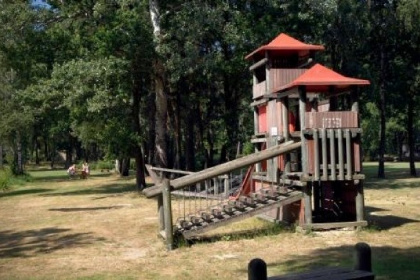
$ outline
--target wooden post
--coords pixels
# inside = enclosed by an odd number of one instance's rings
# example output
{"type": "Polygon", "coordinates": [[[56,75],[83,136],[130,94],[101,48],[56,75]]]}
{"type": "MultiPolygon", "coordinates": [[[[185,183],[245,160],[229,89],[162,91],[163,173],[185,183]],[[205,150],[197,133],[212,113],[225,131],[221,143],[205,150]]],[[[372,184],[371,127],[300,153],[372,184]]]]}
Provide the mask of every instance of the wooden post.
{"type": "Polygon", "coordinates": [[[327,145],[327,129],[323,128],[321,131],[321,135],[322,157],[322,163],[323,167],[322,178],[324,180],[328,180],[328,170],[327,145]]]}
{"type": "Polygon", "coordinates": [[[265,67],[266,77],[266,94],[270,94],[271,92],[271,84],[270,73],[271,63],[269,57],[269,53],[267,50],[265,53],[266,62],[265,67]]]}
{"type": "MultiPolygon", "coordinates": [[[[357,192],[355,200],[356,204],[356,217],[357,221],[361,221],[364,220],[364,198],[363,183],[364,182],[360,181],[357,185],[357,192]]],[[[351,99],[352,103],[351,106],[351,110],[354,112],[358,113],[358,118],[359,116],[359,92],[357,87],[354,87],[352,92],[351,99]]],[[[360,153],[359,159],[363,158],[362,157],[360,153]]],[[[359,124],[359,119],[358,121],[358,126],[359,124]]]]}
{"type": "Polygon", "coordinates": [[[347,173],[346,179],[351,181],[353,173],[352,168],[352,160],[354,156],[352,153],[351,144],[351,133],[349,129],[347,129],[343,132],[345,132],[346,152],[346,175],[347,173]]]}
{"type": "Polygon", "coordinates": [[[319,142],[318,129],[313,129],[313,133],[314,149],[314,178],[315,180],[319,180],[320,178],[320,169],[319,150],[319,142]]]}
{"type": "Polygon", "coordinates": [[[338,145],[338,150],[339,174],[338,179],[340,180],[344,180],[344,158],[343,139],[343,133],[342,129],[338,129],[337,131],[338,145]]]}
{"type": "Polygon", "coordinates": [[[358,181],[360,182],[355,186],[357,187],[357,191],[355,200],[356,206],[356,220],[359,221],[363,221],[364,219],[364,204],[363,183],[362,181],[358,181]]]}
{"type": "MultiPolygon", "coordinates": [[[[289,105],[288,98],[287,96],[281,99],[282,111],[283,134],[285,141],[289,141],[290,140],[289,121],[289,105]]],[[[285,174],[290,173],[290,154],[288,153],[284,155],[284,172],[285,174]]]]}
{"type": "Polygon", "coordinates": [[[164,219],[165,229],[166,243],[167,249],[168,251],[174,249],[173,229],[172,218],[171,194],[170,186],[170,182],[167,178],[162,181],[162,195],[163,199],[164,219]]]}
{"type": "Polygon", "coordinates": [[[250,261],[248,265],[248,280],[267,280],[267,266],[265,262],[265,261],[259,258],[255,258],[250,261]]]}
{"type": "MultiPolygon", "coordinates": [[[[306,111],[306,87],[300,86],[299,89],[299,108],[300,128],[301,144],[302,142],[301,149],[301,153],[302,175],[307,178],[308,172],[308,155],[307,151],[308,147],[307,141],[304,134],[304,131],[306,127],[305,113],[306,111]]],[[[312,200],[311,196],[312,190],[312,184],[308,183],[304,189],[304,204],[305,224],[312,224],[312,200]]]]}
{"type": "Polygon", "coordinates": [[[165,223],[164,210],[163,199],[163,195],[161,194],[157,196],[158,213],[159,223],[159,231],[161,232],[165,230],[165,223]]]}
{"type": "Polygon", "coordinates": [[[372,272],[371,255],[371,250],[370,246],[366,243],[362,242],[355,244],[355,270],[359,270],[372,272]]]}
{"type": "Polygon", "coordinates": [[[306,126],[305,114],[306,110],[306,87],[302,86],[299,86],[299,109],[300,129],[300,133],[302,145],[301,144],[302,159],[302,170],[303,176],[307,176],[308,172],[307,157],[307,142],[304,133],[306,126]]]}
{"type": "Polygon", "coordinates": [[[225,175],[222,177],[224,181],[224,192],[225,198],[228,198],[229,196],[230,188],[229,175],[225,175]]]}
{"type": "Polygon", "coordinates": [[[330,132],[330,151],[331,175],[331,180],[336,181],[336,169],[335,144],[335,134],[334,129],[331,129],[330,132]]]}
{"type": "MultiPolygon", "coordinates": [[[[276,157],[270,158],[272,159],[267,160],[267,174],[268,179],[272,182],[278,182],[278,174],[277,170],[278,166],[278,161],[277,163],[278,158],[276,157]]],[[[277,137],[276,135],[269,137],[269,139],[267,139],[268,145],[268,147],[272,147],[276,146],[278,142],[277,137]]]]}

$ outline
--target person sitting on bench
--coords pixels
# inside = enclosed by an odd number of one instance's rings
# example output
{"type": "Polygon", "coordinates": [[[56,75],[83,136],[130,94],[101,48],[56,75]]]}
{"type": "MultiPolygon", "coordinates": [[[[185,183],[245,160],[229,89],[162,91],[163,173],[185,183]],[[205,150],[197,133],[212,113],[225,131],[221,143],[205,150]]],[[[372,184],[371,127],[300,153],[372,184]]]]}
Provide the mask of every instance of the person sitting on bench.
{"type": "Polygon", "coordinates": [[[72,165],[68,168],[67,172],[70,177],[72,177],[76,175],[76,165],[74,164],[72,165]]]}
{"type": "Polygon", "coordinates": [[[90,172],[88,163],[85,161],[82,166],[82,170],[81,177],[83,179],[87,179],[87,175],[88,176],[90,172]]]}

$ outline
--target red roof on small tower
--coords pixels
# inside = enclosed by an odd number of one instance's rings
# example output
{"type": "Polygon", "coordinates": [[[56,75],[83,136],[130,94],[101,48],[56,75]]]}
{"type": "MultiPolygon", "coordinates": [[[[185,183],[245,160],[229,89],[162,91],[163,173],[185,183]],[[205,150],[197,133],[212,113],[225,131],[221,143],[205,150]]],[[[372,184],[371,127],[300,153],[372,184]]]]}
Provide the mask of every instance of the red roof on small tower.
{"type": "Polygon", "coordinates": [[[361,79],[351,78],[342,75],[320,64],[316,64],[289,84],[282,86],[274,91],[280,91],[288,89],[299,86],[306,86],[308,91],[319,92],[326,92],[329,90],[329,86],[335,86],[338,88],[346,88],[352,85],[369,85],[370,81],[361,79]]]}
{"type": "Polygon", "coordinates": [[[308,50],[306,51],[315,50],[324,50],[324,46],[318,45],[307,44],[293,38],[286,34],[282,33],[279,35],[273,40],[268,44],[260,47],[249,54],[244,58],[249,59],[253,56],[253,55],[261,52],[266,50],[295,51],[308,50]]]}

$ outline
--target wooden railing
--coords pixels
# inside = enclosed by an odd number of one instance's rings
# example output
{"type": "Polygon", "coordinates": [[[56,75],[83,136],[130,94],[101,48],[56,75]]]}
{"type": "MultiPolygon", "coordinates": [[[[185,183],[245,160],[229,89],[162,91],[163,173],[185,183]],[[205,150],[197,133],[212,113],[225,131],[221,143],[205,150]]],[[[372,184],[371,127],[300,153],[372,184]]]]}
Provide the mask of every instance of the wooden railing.
{"type": "Polygon", "coordinates": [[[281,86],[287,85],[293,81],[302,74],[308,70],[306,69],[270,69],[270,74],[271,88],[270,86],[271,91],[275,90],[281,86]]]}
{"type": "Polygon", "coordinates": [[[254,84],[253,89],[253,98],[256,99],[263,96],[263,95],[272,93],[272,92],[280,87],[288,84],[304,73],[308,69],[278,69],[274,68],[270,69],[268,91],[267,90],[266,80],[256,84],[254,84]]]}
{"type": "Polygon", "coordinates": [[[293,151],[301,146],[300,142],[290,141],[254,154],[250,155],[210,168],[178,178],[172,180],[164,179],[157,175],[156,171],[166,172],[169,170],[160,170],[149,166],[148,169],[155,181],[155,186],[145,189],[143,192],[148,198],[157,197],[158,201],[159,225],[161,235],[166,239],[167,247],[170,251],[173,247],[173,235],[174,231],[173,226],[175,221],[185,215],[185,210],[183,214],[177,213],[173,214],[178,207],[173,207],[172,203],[180,199],[185,199],[189,203],[195,203],[193,212],[197,212],[202,211],[204,206],[208,209],[215,205],[208,202],[208,198],[212,193],[214,203],[221,203],[229,198],[231,188],[232,176],[228,175],[236,170],[248,167],[256,163],[293,151]],[[195,201],[189,200],[189,197],[196,199],[195,201]],[[152,175],[154,171],[155,175],[152,175]]]}

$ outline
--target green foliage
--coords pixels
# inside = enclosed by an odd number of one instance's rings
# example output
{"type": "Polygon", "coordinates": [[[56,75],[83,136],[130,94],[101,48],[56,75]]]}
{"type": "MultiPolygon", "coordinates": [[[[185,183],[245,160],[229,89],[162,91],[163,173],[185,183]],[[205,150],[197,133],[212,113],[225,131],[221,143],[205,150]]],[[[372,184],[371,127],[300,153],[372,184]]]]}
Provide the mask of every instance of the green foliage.
{"type": "Polygon", "coordinates": [[[7,191],[11,186],[11,181],[12,173],[10,169],[8,168],[2,168],[4,169],[0,169],[0,191],[7,191]]]}

